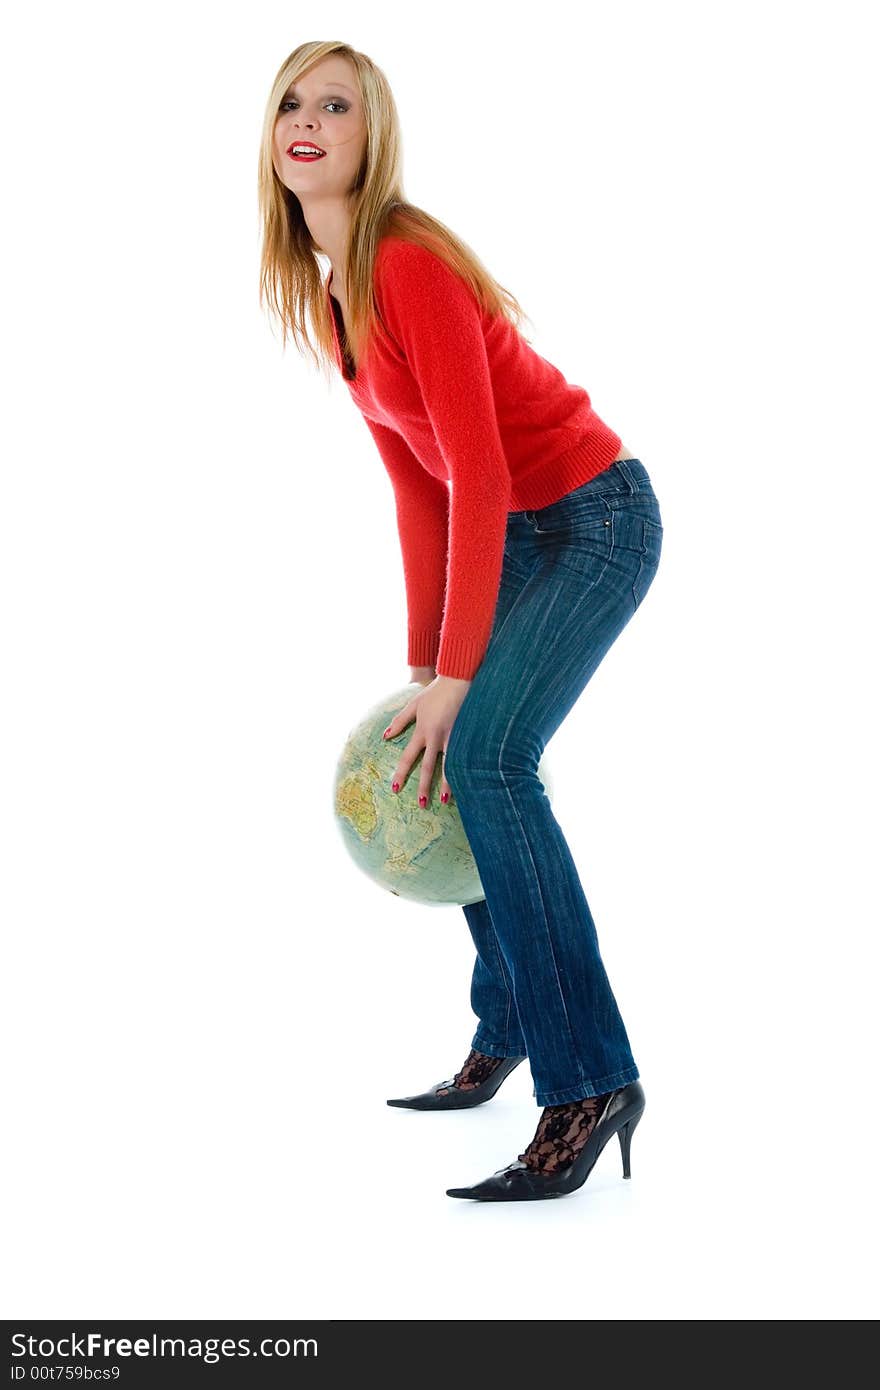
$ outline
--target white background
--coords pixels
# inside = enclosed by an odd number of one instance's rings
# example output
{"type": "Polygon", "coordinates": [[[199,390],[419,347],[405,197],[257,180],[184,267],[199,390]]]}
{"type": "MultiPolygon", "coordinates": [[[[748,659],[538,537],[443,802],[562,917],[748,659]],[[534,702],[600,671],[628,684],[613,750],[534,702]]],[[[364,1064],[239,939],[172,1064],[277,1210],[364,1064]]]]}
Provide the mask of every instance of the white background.
{"type": "Polygon", "coordinates": [[[874,1317],[876,894],[877,254],[869,4],[471,4],[449,2],[440,12],[403,5],[175,4],[17,7],[4,48],[4,448],[0,526],[4,1153],[5,1318],[845,1319],[874,1317]],[[393,1110],[384,1101],[452,1075],[470,1047],[472,944],[459,908],[425,909],[385,894],[348,861],[330,810],[337,753],[365,709],[407,680],[403,583],[390,484],[343,382],[328,383],[281,338],[258,303],[257,153],[265,101],[279,64],[300,41],[343,38],[379,62],[394,89],[404,131],[405,193],[461,235],[531,315],[533,345],[576,383],[649,470],[664,514],[664,555],[653,589],[546,752],[556,810],[579,866],[649,1099],[625,1183],[613,1144],[579,1193],[561,1201],[496,1206],[449,1200],[444,1191],[505,1166],[532,1136],[539,1114],[522,1066],[490,1105],[448,1116],[393,1110]]]}

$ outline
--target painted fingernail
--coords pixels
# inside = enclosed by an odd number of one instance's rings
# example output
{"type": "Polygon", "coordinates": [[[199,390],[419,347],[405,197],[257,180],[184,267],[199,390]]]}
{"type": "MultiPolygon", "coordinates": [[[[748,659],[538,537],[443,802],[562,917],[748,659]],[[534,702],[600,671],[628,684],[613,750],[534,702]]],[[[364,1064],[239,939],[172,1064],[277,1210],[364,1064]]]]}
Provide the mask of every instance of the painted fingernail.
{"type": "Polygon", "coordinates": [[[399,783],[396,781],[392,783],[392,791],[396,793],[399,791],[399,783]]]}
{"type": "Polygon", "coordinates": [[[391,726],[389,726],[384,730],[383,734],[383,738],[387,738],[389,735],[391,726]]]}
{"type": "Polygon", "coordinates": [[[449,798],[449,792],[443,792],[440,799],[443,804],[447,803],[449,798]]]}
{"type": "Polygon", "coordinates": [[[423,808],[427,806],[427,797],[424,795],[419,795],[419,805],[423,808]]]}

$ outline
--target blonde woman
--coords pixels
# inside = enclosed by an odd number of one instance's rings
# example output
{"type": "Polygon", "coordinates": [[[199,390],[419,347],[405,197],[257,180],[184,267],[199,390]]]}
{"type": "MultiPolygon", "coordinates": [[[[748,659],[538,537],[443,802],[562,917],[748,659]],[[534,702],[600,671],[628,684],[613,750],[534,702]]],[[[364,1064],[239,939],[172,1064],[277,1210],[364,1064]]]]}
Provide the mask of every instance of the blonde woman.
{"type": "Polygon", "coordinates": [[[519,328],[524,312],[458,236],[402,196],[400,127],[388,81],[373,61],[345,43],[302,44],[281,64],[267,105],[260,158],[259,193],[264,232],[260,293],[301,348],[342,375],[373,439],[393,487],[406,590],[410,674],[422,688],[389,724],[384,736],[400,742],[391,791],[400,792],[417,761],[419,803],[426,806],[439,757],[441,809],[454,794],[486,897],[463,910],[477,951],[469,997],[479,1023],[463,1066],[451,1079],[387,1104],[434,1111],[471,1107],[489,1100],[509,1073],[527,1057],[541,1114],[535,1134],[515,1160],[472,1186],[448,1188],[448,1196],[497,1201],[542,1199],[572,1193],[584,1183],[604,1145],[617,1134],[627,1178],[631,1138],[646,1103],[627,1034],[600,955],[595,925],[569,849],[536,772],[543,749],[646,594],[659,565],[663,525],[648,471],[593,409],[589,395],[533,350],[519,328]],[[323,278],[317,256],[329,258],[330,274],[323,278]]]}

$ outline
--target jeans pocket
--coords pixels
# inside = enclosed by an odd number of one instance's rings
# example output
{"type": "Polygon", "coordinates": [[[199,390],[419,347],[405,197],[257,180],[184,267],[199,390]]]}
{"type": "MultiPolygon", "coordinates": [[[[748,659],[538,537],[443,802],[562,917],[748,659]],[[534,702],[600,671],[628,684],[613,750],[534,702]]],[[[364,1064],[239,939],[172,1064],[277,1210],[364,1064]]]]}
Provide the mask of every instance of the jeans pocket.
{"type": "Polygon", "coordinates": [[[557,511],[545,509],[537,513],[534,533],[536,553],[555,568],[563,572],[573,573],[580,585],[588,578],[593,582],[605,572],[613,551],[612,515],[607,508],[597,512],[591,505],[590,509],[557,511]]]}
{"type": "Polygon", "coordinates": [[[642,528],[642,537],[639,568],[633,584],[633,595],[636,608],[641,604],[655,576],[659,566],[662,548],[663,530],[662,523],[645,516],[641,518],[642,528]]]}

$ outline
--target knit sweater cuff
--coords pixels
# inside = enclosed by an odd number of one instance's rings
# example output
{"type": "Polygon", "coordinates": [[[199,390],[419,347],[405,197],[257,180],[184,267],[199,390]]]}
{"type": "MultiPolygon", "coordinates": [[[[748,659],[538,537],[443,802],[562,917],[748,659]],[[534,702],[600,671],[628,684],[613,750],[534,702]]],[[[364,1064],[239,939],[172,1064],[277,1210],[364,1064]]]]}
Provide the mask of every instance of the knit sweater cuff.
{"type": "Polygon", "coordinates": [[[458,679],[472,680],[485,654],[485,645],[472,640],[446,636],[443,640],[442,647],[435,663],[436,674],[458,679]]]}
{"type": "Polygon", "coordinates": [[[415,631],[410,629],[408,635],[408,665],[420,667],[435,666],[440,644],[441,632],[432,630],[415,631]]]}

